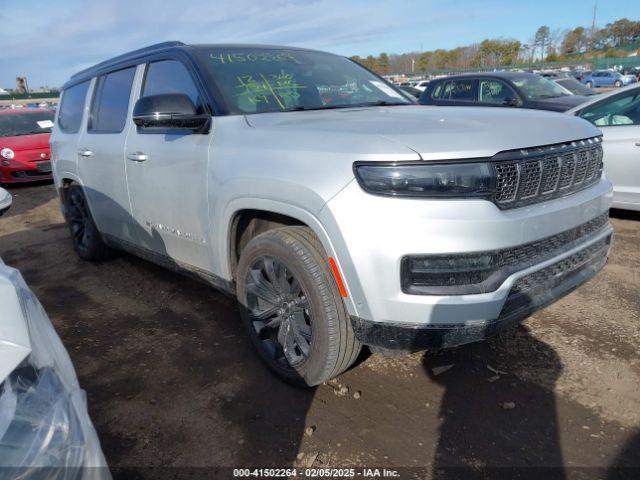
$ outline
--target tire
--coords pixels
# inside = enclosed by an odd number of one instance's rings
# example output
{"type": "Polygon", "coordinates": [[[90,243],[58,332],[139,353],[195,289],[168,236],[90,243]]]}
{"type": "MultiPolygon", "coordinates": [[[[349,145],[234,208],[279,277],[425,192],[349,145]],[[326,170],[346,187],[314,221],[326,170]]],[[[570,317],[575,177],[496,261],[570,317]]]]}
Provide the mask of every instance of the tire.
{"type": "Polygon", "coordinates": [[[349,318],[337,285],[328,265],[326,254],[318,239],[308,227],[293,226],[274,229],[253,237],[242,251],[236,273],[237,293],[242,320],[259,355],[269,368],[287,382],[299,386],[315,386],[344,372],[356,359],[362,346],[354,335],[349,318]]]}
{"type": "Polygon", "coordinates": [[[589,88],[593,88],[594,84],[593,86],[593,82],[589,81],[588,81],[584,84],[589,88]]]}
{"type": "Polygon", "coordinates": [[[107,259],[112,257],[113,252],[104,242],[97,228],[89,210],[85,195],[81,186],[75,184],[68,187],[65,193],[65,217],[69,228],[74,249],[80,258],[90,261],[98,261],[107,259]]]}
{"type": "Polygon", "coordinates": [[[618,88],[622,87],[622,82],[618,80],[614,84],[615,87],[618,88]]]}

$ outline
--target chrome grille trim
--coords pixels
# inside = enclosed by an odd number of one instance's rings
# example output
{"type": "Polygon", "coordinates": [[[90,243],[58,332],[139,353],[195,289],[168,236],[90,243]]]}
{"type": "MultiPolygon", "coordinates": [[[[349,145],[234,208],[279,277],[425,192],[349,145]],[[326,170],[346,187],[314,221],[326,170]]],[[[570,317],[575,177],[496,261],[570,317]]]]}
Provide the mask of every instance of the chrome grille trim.
{"type": "Polygon", "coordinates": [[[602,173],[602,153],[601,136],[567,143],[500,153],[493,157],[496,174],[496,189],[493,200],[502,209],[514,208],[553,199],[580,191],[598,182],[602,173]]]}

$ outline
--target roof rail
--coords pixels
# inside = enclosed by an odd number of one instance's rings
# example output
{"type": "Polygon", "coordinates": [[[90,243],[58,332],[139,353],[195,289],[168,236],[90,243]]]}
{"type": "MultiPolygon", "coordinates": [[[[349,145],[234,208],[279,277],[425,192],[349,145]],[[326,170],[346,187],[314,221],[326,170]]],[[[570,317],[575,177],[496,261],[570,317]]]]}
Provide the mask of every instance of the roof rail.
{"type": "Polygon", "coordinates": [[[185,44],[180,41],[166,41],[128,52],[99,63],[93,66],[76,73],[71,76],[72,79],[82,76],[91,71],[97,70],[119,62],[119,61],[138,56],[151,53],[171,47],[184,46],[185,44]]]}

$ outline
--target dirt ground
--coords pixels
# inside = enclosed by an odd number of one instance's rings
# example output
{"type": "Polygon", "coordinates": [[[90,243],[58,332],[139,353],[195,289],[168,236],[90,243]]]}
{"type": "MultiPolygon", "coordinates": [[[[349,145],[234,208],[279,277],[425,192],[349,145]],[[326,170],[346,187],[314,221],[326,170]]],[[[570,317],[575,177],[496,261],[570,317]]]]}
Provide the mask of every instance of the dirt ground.
{"type": "MultiPolygon", "coordinates": [[[[531,474],[531,478],[640,478],[640,216],[614,211],[615,244],[608,264],[596,278],[567,297],[492,340],[441,353],[430,352],[391,360],[364,354],[357,365],[334,382],[308,391],[289,387],[270,374],[259,361],[242,330],[235,301],[205,286],[124,253],[101,265],[84,262],[74,254],[52,184],[10,188],[15,205],[0,221],[0,255],[8,265],[18,268],[41,301],[71,354],[108,462],[118,478],[178,475],[183,467],[311,466],[402,467],[402,472],[422,478],[466,478],[474,471],[493,472],[506,479],[531,474]],[[175,467],[171,470],[155,470],[151,467],[175,467]],[[615,470],[621,466],[638,468],[634,470],[615,470]]],[[[218,471],[219,476],[232,477],[229,469],[218,471]]]]}

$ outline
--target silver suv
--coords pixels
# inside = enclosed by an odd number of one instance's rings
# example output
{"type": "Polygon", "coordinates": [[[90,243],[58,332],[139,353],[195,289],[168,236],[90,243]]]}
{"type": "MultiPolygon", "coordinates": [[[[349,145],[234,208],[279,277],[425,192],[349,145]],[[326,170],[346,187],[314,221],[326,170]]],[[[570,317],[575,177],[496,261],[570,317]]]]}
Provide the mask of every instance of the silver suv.
{"type": "Polygon", "coordinates": [[[102,260],[119,248],[196,277],[238,297],[243,321],[262,359],[286,381],[313,386],[343,372],[354,362],[363,344],[380,353],[448,347],[480,340],[555,300],[594,275],[605,264],[613,237],[607,214],[612,195],[610,182],[602,178],[601,133],[587,121],[555,113],[519,109],[419,107],[403,92],[346,58],[306,49],[244,45],[187,45],[172,41],[132,52],[78,73],[65,84],[51,140],[54,177],[77,254],[88,260],[102,260]]]}

